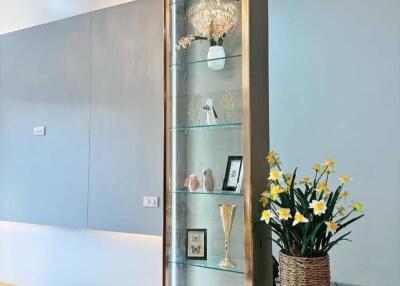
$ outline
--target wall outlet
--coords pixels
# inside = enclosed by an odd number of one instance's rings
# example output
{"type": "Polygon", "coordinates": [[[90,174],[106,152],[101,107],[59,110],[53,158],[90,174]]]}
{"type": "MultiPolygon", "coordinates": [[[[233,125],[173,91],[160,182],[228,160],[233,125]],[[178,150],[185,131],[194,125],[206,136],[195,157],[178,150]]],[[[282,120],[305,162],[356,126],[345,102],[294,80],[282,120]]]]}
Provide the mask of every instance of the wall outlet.
{"type": "Polygon", "coordinates": [[[33,130],[34,136],[45,136],[45,128],[46,130],[45,126],[36,126],[38,127],[34,127],[34,132],[33,130]]]}
{"type": "Polygon", "coordinates": [[[159,206],[159,198],[157,197],[148,196],[144,196],[143,199],[143,207],[150,208],[158,208],[159,206]]]}

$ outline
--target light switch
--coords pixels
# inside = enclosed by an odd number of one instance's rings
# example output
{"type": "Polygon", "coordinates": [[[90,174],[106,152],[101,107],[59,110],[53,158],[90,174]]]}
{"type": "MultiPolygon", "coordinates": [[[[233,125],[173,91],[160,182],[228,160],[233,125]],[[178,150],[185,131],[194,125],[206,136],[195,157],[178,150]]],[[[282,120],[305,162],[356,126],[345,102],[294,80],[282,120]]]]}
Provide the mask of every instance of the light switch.
{"type": "Polygon", "coordinates": [[[34,127],[34,136],[45,136],[45,128],[46,130],[45,126],[36,126],[38,127],[34,127]]]}
{"type": "Polygon", "coordinates": [[[148,196],[144,196],[143,199],[143,207],[152,208],[158,208],[159,206],[159,198],[157,197],[148,196]]]}

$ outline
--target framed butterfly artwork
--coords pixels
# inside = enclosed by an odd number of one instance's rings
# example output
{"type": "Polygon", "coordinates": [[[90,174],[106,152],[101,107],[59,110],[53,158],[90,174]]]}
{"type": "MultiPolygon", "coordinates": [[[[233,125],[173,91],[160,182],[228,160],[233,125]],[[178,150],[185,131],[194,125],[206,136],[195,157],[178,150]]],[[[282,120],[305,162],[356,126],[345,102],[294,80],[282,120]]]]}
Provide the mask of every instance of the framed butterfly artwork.
{"type": "Polygon", "coordinates": [[[207,230],[205,229],[187,229],[186,234],[186,258],[188,259],[203,260],[207,260],[207,230]]]}

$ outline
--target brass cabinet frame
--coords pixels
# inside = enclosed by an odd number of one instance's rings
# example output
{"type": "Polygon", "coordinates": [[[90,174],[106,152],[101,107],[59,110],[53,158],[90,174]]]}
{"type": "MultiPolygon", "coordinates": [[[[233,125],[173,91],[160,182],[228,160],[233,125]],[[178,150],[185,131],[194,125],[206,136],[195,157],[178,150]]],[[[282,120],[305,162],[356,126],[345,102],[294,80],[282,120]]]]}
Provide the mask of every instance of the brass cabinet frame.
{"type": "MultiPolygon", "coordinates": [[[[268,169],[265,159],[265,155],[269,149],[269,130],[268,71],[268,0],[241,0],[242,6],[242,92],[243,108],[243,147],[244,175],[243,179],[244,189],[244,210],[245,262],[245,286],[272,286],[272,260],[271,243],[268,238],[270,234],[265,224],[259,223],[260,209],[258,199],[265,188],[268,169]]],[[[165,122],[164,135],[164,239],[163,256],[164,261],[163,280],[163,285],[169,286],[168,244],[169,246],[167,214],[170,212],[168,208],[169,166],[170,155],[169,150],[170,135],[168,131],[170,127],[168,98],[170,83],[169,63],[170,65],[169,51],[174,45],[170,43],[170,33],[169,29],[170,19],[170,0],[165,0],[164,16],[164,64],[165,79],[164,88],[164,118],[165,122]]]]}

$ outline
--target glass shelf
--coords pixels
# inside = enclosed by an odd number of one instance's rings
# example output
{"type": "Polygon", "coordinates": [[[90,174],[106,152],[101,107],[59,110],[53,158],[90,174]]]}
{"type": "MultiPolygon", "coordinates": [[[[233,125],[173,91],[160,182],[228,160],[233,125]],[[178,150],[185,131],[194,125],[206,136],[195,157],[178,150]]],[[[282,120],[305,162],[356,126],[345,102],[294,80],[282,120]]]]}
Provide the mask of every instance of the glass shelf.
{"type": "Polygon", "coordinates": [[[208,260],[170,260],[169,263],[178,264],[180,265],[196,267],[210,269],[218,271],[222,271],[240,274],[245,274],[244,269],[244,262],[242,259],[238,259],[232,258],[237,264],[236,268],[231,269],[227,269],[221,268],[218,265],[220,261],[223,257],[217,256],[208,256],[208,260]]]}
{"type": "Polygon", "coordinates": [[[244,194],[242,193],[233,192],[229,191],[216,190],[212,192],[204,191],[205,190],[190,191],[186,189],[180,189],[170,192],[173,194],[198,195],[213,195],[232,196],[239,196],[243,197],[244,194]]]}
{"type": "MultiPolygon", "coordinates": [[[[223,104],[225,104],[224,97],[227,94],[232,96],[234,106],[237,109],[232,110],[232,113],[236,112],[241,114],[242,103],[241,99],[242,95],[242,89],[236,88],[235,87],[231,88],[222,88],[218,87],[212,90],[203,91],[198,93],[189,93],[185,90],[180,92],[176,92],[174,98],[184,97],[189,98],[196,96],[204,101],[208,98],[211,98],[215,99],[215,103],[218,107],[218,111],[224,108],[223,104]]],[[[241,120],[233,120],[235,119],[230,120],[224,119],[226,121],[230,121],[237,122],[241,120]]],[[[172,98],[169,98],[169,102],[171,103],[172,98]]]]}
{"type": "Polygon", "coordinates": [[[224,59],[227,61],[234,59],[239,58],[243,55],[240,54],[236,54],[238,55],[228,55],[224,57],[211,59],[207,59],[191,60],[180,63],[176,63],[170,64],[170,68],[176,67],[180,67],[188,65],[198,64],[212,62],[210,61],[215,61],[219,60],[224,59]]]}
{"type": "Polygon", "coordinates": [[[198,130],[217,129],[235,129],[243,127],[241,122],[234,122],[232,123],[227,123],[211,125],[196,125],[188,126],[174,127],[170,128],[170,131],[181,131],[198,130]]]}

